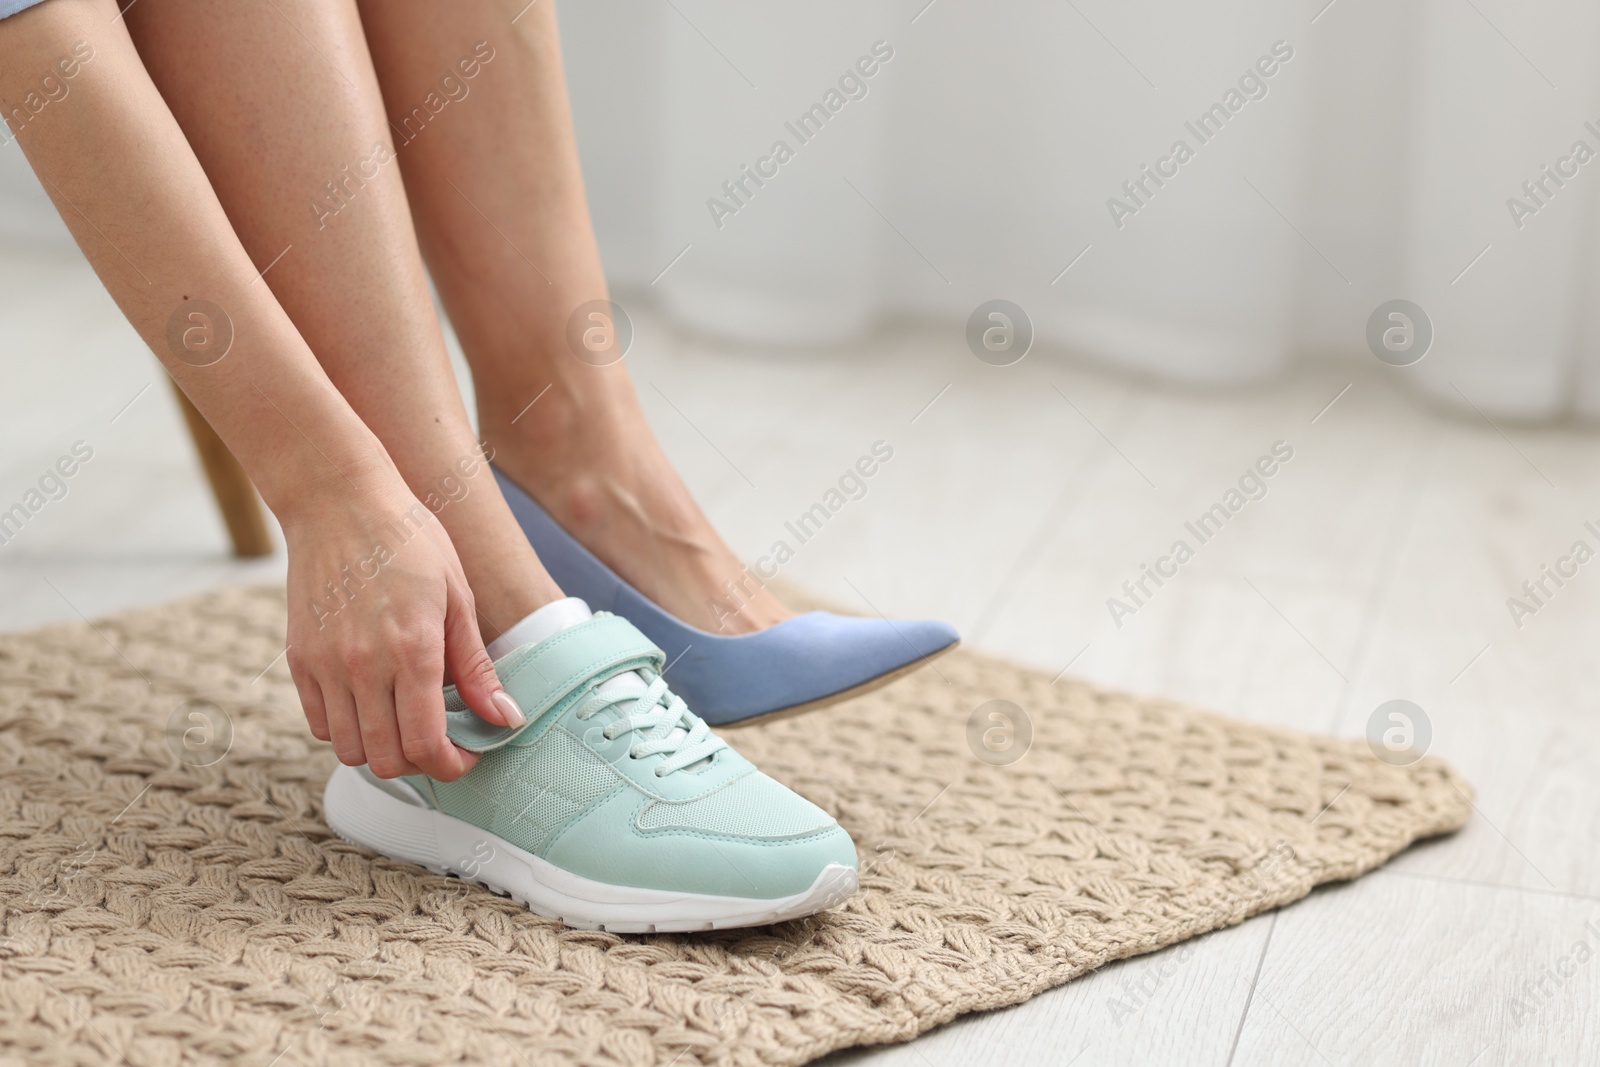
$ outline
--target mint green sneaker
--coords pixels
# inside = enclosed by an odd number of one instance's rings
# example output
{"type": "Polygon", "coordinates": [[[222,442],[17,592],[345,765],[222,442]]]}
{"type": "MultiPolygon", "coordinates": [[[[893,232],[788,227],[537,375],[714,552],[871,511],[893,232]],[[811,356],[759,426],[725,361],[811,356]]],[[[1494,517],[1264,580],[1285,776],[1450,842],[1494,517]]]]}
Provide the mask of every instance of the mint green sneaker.
{"type": "Polygon", "coordinates": [[[629,622],[615,615],[603,613],[504,655],[495,663],[501,682],[527,714],[527,724],[514,730],[483,721],[464,705],[452,686],[446,690],[447,732],[458,746],[482,754],[475,768],[449,784],[424,776],[382,781],[365,768],[336,768],[323,795],[326,821],[340,837],[388,856],[480,883],[568,926],[619,932],[690,931],[761,925],[813,914],[846,899],[857,887],[857,855],[851,838],[827,813],[758,771],[673,695],[661,675],[665,655],[629,622]]]}

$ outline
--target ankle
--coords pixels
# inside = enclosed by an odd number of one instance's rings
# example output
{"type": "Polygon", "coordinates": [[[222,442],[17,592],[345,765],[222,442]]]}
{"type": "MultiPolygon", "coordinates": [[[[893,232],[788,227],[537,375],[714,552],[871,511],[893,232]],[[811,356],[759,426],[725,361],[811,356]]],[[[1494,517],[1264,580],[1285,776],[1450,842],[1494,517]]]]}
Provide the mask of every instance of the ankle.
{"type": "Polygon", "coordinates": [[[605,474],[613,477],[641,469],[641,457],[655,449],[631,391],[622,396],[604,383],[579,382],[560,377],[527,391],[530,399],[522,400],[520,392],[493,391],[479,403],[479,426],[492,460],[525,489],[538,489],[540,502],[565,510],[567,501],[545,500],[545,494],[567,496],[578,484],[605,474]],[[514,410],[506,400],[521,401],[514,410]]]}
{"type": "Polygon", "coordinates": [[[536,575],[521,575],[508,582],[480,582],[474,589],[474,600],[480,634],[486,645],[504,632],[542,607],[562,599],[564,594],[540,567],[536,575]]]}
{"type": "Polygon", "coordinates": [[[454,547],[473,599],[478,626],[486,643],[532,612],[564,596],[563,592],[544,568],[491,479],[491,492],[473,493],[442,511],[438,517],[454,547]]]}
{"type": "Polygon", "coordinates": [[[481,435],[499,434],[549,443],[568,439],[595,426],[641,414],[630,377],[621,363],[600,367],[585,365],[565,352],[547,353],[517,362],[512,371],[490,377],[475,369],[478,420],[481,435]]]}
{"type": "Polygon", "coordinates": [[[606,368],[585,367],[522,391],[489,386],[480,392],[479,426],[494,461],[514,483],[530,494],[566,532],[590,549],[623,578],[669,612],[699,628],[725,633],[742,633],[771,626],[792,614],[762,588],[734,593],[728,586],[751,581],[747,572],[707,520],[653,438],[625,371],[617,364],[606,368]]]}

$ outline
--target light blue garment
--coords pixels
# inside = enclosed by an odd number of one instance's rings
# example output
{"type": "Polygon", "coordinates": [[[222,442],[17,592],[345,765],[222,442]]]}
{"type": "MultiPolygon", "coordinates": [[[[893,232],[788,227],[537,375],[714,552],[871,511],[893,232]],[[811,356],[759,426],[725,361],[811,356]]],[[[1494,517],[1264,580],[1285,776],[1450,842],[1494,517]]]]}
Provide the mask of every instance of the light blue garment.
{"type": "Polygon", "coordinates": [[[676,619],[625,581],[564,530],[532,497],[496,468],[495,473],[509,505],[544,566],[566,594],[584,599],[594,611],[608,611],[628,619],[666,654],[668,682],[700,717],[716,726],[805,705],[840,694],[907,667],[954,644],[960,637],[953,627],[938,621],[850,617],[811,611],[749,635],[723,635],[701,630],[676,619]]]}
{"type": "Polygon", "coordinates": [[[0,0],[0,20],[44,1],[42,0],[0,0]]]}

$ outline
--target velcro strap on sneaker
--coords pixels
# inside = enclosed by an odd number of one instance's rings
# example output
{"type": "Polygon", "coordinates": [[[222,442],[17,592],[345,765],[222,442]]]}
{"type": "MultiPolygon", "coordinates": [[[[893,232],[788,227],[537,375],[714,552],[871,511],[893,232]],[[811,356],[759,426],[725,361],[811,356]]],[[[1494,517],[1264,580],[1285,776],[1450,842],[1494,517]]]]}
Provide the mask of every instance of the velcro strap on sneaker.
{"type": "Polygon", "coordinates": [[[602,611],[589,620],[556,633],[545,640],[510,653],[496,665],[500,681],[528,717],[521,728],[508,728],[485,720],[465,706],[454,686],[445,688],[447,734],[456,745],[471,752],[487,752],[509,744],[525,734],[530,740],[602,681],[624,671],[646,668],[661,672],[666,655],[626,619],[602,611]]]}

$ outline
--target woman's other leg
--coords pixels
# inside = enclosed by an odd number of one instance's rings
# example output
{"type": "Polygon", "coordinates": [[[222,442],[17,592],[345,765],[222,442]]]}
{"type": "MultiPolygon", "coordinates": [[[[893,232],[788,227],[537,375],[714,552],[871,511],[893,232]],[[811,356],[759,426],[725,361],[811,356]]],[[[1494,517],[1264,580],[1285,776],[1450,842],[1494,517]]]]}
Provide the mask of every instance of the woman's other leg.
{"type": "Polygon", "coordinates": [[[551,0],[524,6],[523,0],[360,0],[361,13],[399,147],[400,160],[424,253],[474,373],[480,431],[495,451],[497,464],[616,572],[677,617],[698,627],[735,633],[764,628],[790,614],[758,586],[730,617],[724,583],[745,579],[740,562],[708,522],[651,435],[622,362],[593,367],[566,348],[567,320],[581,304],[608,296],[584,195],[551,0]]]}

